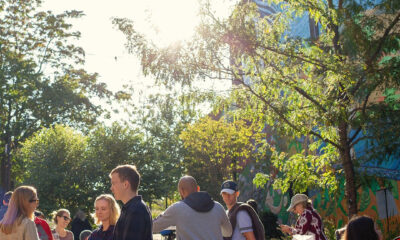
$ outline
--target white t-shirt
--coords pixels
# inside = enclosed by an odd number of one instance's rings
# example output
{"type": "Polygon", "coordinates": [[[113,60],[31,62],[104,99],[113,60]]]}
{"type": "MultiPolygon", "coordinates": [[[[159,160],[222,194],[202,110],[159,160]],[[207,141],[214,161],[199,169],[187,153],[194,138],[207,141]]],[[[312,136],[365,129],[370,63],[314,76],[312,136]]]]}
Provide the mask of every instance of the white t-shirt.
{"type": "Polygon", "coordinates": [[[237,213],[236,220],[236,225],[232,236],[232,240],[243,240],[247,239],[243,236],[243,233],[253,231],[251,218],[247,211],[245,210],[241,210],[237,213]]]}

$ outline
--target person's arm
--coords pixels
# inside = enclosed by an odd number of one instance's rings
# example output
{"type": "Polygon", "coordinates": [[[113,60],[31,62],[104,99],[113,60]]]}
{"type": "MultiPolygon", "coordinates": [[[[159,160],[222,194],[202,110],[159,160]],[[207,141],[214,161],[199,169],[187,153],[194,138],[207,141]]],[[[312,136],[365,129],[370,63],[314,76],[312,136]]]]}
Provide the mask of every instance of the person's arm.
{"type": "Polygon", "coordinates": [[[253,225],[252,222],[251,218],[249,214],[246,210],[242,210],[237,213],[237,221],[239,229],[239,231],[246,239],[247,240],[256,240],[254,233],[253,225]]]}
{"type": "Polygon", "coordinates": [[[247,240],[256,240],[255,236],[253,231],[249,232],[246,232],[242,234],[245,238],[247,240]]]}
{"type": "Polygon", "coordinates": [[[226,213],[222,206],[221,207],[221,226],[221,230],[223,237],[231,237],[232,235],[232,226],[226,213]]]}
{"type": "Polygon", "coordinates": [[[152,228],[153,233],[158,233],[167,228],[171,226],[176,226],[176,218],[177,220],[176,212],[176,208],[177,206],[178,205],[174,204],[169,207],[166,210],[153,220],[153,230],[152,228]]]}
{"type": "Polygon", "coordinates": [[[27,220],[27,223],[24,229],[23,240],[40,240],[38,235],[36,226],[34,222],[30,220],[27,220]]]}

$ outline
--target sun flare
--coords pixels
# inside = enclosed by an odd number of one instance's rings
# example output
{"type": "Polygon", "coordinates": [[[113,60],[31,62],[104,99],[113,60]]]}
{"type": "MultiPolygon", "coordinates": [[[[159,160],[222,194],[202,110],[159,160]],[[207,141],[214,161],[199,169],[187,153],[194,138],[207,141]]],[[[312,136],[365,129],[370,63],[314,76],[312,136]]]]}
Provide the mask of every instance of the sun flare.
{"type": "Polygon", "coordinates": [[[199,21],[198,10],[199,12],[199,6],[197,0],[174,0],[166,1],[152,0],[149,1],[148,20],[151,27],[146,34],[157,44],[159,44],[163,46],[168,45],[176,41],[187,40],[194,34],[194,30],[199,21]]]}

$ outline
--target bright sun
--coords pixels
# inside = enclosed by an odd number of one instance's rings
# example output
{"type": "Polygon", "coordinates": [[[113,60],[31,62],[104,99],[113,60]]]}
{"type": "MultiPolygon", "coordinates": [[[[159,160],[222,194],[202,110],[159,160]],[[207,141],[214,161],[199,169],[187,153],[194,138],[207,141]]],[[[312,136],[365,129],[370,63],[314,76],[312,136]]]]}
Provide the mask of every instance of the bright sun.
{"type": "Polygon", "coordinates": [[[194,33],[195,26],[199,23],[199,18],[198,14],[199,6],[197,0],[171,0],[167,1],[153,0],[148,1],[149,6],[148,15],[149,20],[152,29],[147,32],[150,38],[158,44],[164,46],[180,40],[188,40],[194,33]]]}

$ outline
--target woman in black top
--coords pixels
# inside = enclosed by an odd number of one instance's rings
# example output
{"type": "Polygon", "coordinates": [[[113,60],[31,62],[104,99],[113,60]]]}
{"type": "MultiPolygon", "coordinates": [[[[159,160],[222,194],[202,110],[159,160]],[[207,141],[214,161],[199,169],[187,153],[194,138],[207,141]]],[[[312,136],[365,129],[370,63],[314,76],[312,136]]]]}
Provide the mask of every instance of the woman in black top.
{"type": "Polygon", "coordinates": [[[119,217],[120,213],[120,209],[116,201],[112,195],[108,194],[103,194],[96,198],[95,203],[95,213],[93,216],[97,224],[101,224],[98,229],[94,230],[92,234],[90,235],[89,240],[112,240],[114,227],[119,217]]]}

